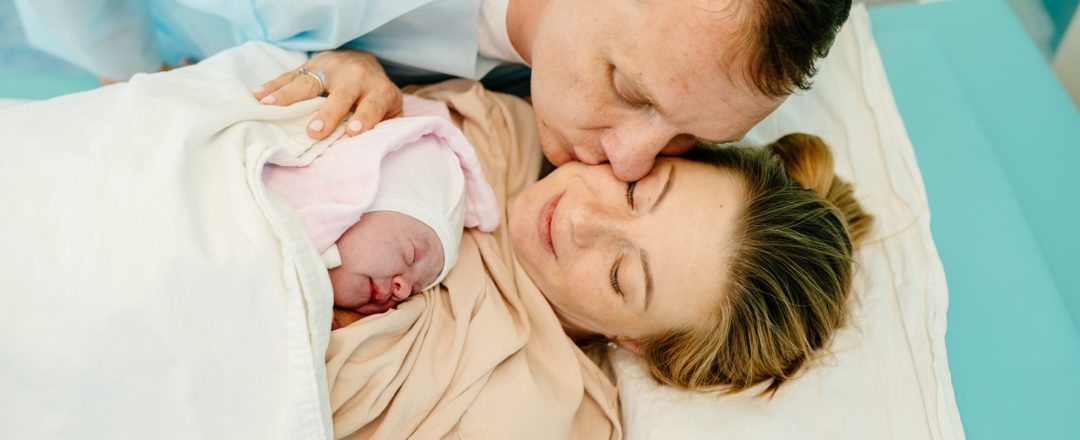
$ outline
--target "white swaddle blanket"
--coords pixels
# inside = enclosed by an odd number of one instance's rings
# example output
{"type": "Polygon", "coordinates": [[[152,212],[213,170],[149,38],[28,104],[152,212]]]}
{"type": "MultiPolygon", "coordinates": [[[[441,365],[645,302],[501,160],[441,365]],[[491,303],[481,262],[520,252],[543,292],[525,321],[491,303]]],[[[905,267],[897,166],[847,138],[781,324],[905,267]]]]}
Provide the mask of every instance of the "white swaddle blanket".
{"type": "Polygon", "coordinates": [[[186,68],[162,74],[135,76],[131,82],[46,101],[0,109],[0,205],[4,209],[0,238],[0,438],[326,438],[332,435],[323,358],[329,335],[331,296],[326,270],[291,211],[261,186],[263,162],[304,163],[326,145],[308,140],[303,126],[323,102],[320,98],[285,107],[259,106],[248,91],[276,74],[302,64],[304,56],[252,42],[186,68]]]}

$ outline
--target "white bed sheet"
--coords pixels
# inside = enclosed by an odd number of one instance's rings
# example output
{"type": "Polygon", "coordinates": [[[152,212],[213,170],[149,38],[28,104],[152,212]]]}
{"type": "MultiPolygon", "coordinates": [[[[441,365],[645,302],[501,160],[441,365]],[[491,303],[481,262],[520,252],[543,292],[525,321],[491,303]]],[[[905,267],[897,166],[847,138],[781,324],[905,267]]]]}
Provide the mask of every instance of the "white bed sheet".
{"type": "Polygon", "coordinates": [[[820,70],[812,91],[793,97],[748,135],[747,141],[758,146],[793,131],[817,134],[829,143],[836,157],[838,174],[854,182],[858,197],[877,220],[867,243],[857,250],[857,267],[851,304],[852,322],[838,334],[829,353],[784,387],[771,399],[756,396],[756,391],[728,396],[682,392],[655,384],[628,353],[620,350],[613,355],[627,439],[751,438],[758,439],[964,439],[946,358],[945,335],[948,298],[944,272],[931,235],[925,190],[912,147],[896,107],[871,31],[869,17],[864,7],[857,5],[820,70]]]}
{"type": "Polygon", "coordinates": [[[0,109],[16,105],[27,101],[22,100],[6,98],[0,98],[0,109]]]}

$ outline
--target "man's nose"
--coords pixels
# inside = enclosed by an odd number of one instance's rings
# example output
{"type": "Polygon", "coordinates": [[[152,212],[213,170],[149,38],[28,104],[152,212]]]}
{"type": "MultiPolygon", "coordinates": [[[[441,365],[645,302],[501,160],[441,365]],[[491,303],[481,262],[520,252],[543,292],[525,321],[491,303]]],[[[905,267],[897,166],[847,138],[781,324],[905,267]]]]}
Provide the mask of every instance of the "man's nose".
{"type": "Polygon", "coordinates": [[[600,142],[601,147],[617,178],[627,182],[637,181],[649,174],[653,167],[657,156],[664,149],[674,136],[665,129],[651,125],[641,125],[628,124],[608,129],[601,135],[600,142]]]}

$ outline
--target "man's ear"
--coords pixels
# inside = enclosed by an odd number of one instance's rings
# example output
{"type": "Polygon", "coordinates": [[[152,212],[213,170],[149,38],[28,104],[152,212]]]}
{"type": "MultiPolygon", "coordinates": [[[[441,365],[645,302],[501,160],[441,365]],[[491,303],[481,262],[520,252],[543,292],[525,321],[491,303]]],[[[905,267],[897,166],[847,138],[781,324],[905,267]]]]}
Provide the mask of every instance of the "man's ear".
{"type": "Polygon", "coordinates": [[[610,339],[623,348],[632,352],[636,354],[640,354],[640,345],[638,341],[631,338],[617,336],[610,339]]]}

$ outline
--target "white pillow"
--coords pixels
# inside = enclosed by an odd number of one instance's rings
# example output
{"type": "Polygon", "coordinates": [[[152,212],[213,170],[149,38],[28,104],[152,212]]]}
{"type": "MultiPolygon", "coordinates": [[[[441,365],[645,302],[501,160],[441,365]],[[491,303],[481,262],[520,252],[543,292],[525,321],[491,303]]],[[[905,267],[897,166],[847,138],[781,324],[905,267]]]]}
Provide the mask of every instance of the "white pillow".
{"type": "Polygon", "coordinates": [[[827,59],[822,62],[812,91],[793,97],[751,132],[746,141],[760,146],[792,131],[817,134],[828,142],[835,155],[838,174],[854,183],[858,197],[877,222],[866,243],[858,249],[849,325],[838,333],[829,354],[818,360],[771,398],[757,396],[762,387],[731,396],[683,392],[656,384],[631,354],[618,349],[613,356],[627,439],[724,438],[785,439],[964,438],[947,363],[945,342],[947,291],[943,268],[931,236],[927,198],[912,146],[895,105],[871,31],[868,14],[862,5],[856,5],[827,59]]]}
{"type": "Polygon", "coordinates": [[[26,101],[16,99],[4,98],[0,97],[0,109],[7,107],[13,106],[22,103],[26,101]]]}

